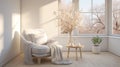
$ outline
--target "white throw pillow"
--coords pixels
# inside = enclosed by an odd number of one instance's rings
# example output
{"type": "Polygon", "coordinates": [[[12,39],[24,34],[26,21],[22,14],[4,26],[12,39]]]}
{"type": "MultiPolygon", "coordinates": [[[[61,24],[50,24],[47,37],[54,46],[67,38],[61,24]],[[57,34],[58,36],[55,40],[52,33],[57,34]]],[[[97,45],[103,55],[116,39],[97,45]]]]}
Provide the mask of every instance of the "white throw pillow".
{"type": "Polygon", "coordinates": [[[38,30],[35,32],[34,33],[32,37],[34,43],[35,42],[37,44],[41,45],[47,42],[47,37],[46,33],[40,30],[38,30]]]}
{"type": "Polygon", "coordinates": [[[26,39],[37,44],[41,45],[47,42],[47,36],[43,29],[27,29],[26,31],[25,29],[26,39]]]}
{"type": "Polygon", "coordinates": [[[31,33],[27,33],[29,32],[24,30],[23,33],[23,37],[24,35],[25,39],[32,42],[32,34],[31,33]]]}

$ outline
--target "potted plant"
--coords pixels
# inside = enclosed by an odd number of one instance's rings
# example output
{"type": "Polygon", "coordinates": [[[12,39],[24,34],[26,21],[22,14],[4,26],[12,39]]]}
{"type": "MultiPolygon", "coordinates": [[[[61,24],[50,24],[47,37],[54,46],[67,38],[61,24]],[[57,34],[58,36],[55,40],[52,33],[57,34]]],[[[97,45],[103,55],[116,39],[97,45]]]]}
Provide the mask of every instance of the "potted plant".
{"type": "Polygon", "coordinates": [[[98,36],[92,38],[92,42],[94,45],[92,47],[92,52],[97,54],[100,53],[100,43],[102,42],[102,38],[101,38],[98,36]]]}

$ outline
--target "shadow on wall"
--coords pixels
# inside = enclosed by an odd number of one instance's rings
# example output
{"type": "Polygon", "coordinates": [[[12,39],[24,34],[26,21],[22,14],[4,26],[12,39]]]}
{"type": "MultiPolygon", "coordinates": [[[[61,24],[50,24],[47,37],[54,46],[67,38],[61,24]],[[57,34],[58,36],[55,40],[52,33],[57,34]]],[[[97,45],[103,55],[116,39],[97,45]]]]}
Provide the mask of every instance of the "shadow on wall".
{"type": "Polygon", "coordinates": [[[0,38],[0,66],[4,65],[6,63],[16,56],[16,55],[20,53],[20,38],[18,34],[18,32],[14,31],[17,29],[12,29],[13,25],[12,27],[13,21],[11,18],[12,18],[12,13],[8,14],[4,13],[6,14],[3,13],[4,17],[4,19],[1,19],[5,21],[1,22],[0,23],[3,25],[0,25],[1,26],[0,35],[1,33],[0,38]]]}
{"type": "MultiPolygon", "coordinates": [[[[21,8],[22,12],[21,10],[22,14],[22,29],[31,28],[39,28],[40,27],[39,23],[43,23],[40,21],[42,17],[41,14],[42,16],[40,9],[40,8],[44,7],[44,6],[49,4],[55,1],[58,1],[56,0],[23,0],[22,3],[22,10],[21,8]],[[29,3],[28,4],[28,2],[29,2],[29,3]]],[[[56,6],[55,4],[54,6],[56,6]]],[[[47,20],[46,18],[45,20],[47,20]]],[[[50,8],[50,7],[49,6],[49,8],[50,8]]],[[[45,13],[46,13],[46,12],[45,11],[45,13]]]]}
{"type": "MultiPolygon", "coordinates": [[[[20,40],[17,32],[15,32],[15,31],[17,27],[14,27],[15,24],[18,23],[20,24],[20,20],[18,20],[17,18],[21,19],[20,18],[20,14],[19,5],[19,0],[0,0],[0,67],[1,67],[13,58],[20,53],[20,49],[19,45],[20,47],[20,42],[19,42],[20,40]],[[18,14],[19,16],[19,17],[15,16],[14,14],[18,14]]],[[[18,28],[19,30],[21,29],[19,28],[18,28]]]]}
{"type": "Polygon", "coordinates": [[[22,26],[21,24],[22,28],[22,32],[24,29],[32,29],[41,28],[45,29],[46,32],[49,38],[51,38],[56,35],[58,35],[57,21],[55,16],[54,13],[53,15],[54,11],[58,10],[58,0],[23,0],[22,3],[22,26]]]}

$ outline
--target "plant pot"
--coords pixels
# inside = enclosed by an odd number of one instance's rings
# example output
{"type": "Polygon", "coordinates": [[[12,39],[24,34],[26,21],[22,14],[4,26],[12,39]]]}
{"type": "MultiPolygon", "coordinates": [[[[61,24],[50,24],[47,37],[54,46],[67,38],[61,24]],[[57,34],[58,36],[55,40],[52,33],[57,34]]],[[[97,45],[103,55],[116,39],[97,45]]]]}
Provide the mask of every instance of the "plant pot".
{"type": "Polygon", "coordinates": [[[100,46],[92,46],[92,52],[96,54],[99,54],[101,50],[100,51],[100,46]]]}

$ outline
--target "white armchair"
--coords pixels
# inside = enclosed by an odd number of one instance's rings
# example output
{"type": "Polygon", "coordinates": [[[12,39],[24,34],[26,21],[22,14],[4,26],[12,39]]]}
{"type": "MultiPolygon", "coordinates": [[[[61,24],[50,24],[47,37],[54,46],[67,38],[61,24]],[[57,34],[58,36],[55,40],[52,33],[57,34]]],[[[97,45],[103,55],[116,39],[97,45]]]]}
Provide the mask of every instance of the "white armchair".
{"type": "Polygon", "coordinates": [[[24,31],[24,33],[21,37],[21,41],[23,46],[24,54],[24,62],[27,64],[34,64],[33,59],[33,57],[37,57],[38,59],[38,63],[40,63],[40,61],[41,57],[45,57],[50,56],[51,52],[50,54],[50,48],[46,45],[47,43],[48,42],[46,33],[42,30],[40,29],[36,29],[32,30],[28,30],[24,31]]]}

